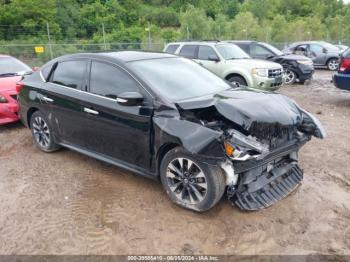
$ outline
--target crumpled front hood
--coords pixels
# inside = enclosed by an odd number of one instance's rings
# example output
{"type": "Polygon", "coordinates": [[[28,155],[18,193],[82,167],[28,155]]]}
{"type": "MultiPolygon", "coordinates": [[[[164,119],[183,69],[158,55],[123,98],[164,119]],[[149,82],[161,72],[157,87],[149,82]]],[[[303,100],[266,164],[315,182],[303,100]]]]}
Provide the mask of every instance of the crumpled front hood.
{"type": "Polygon", "coordinates": [[[308,60],[312,61],[311,59],[307,57],[302,55],[290,54],[283,54],[285,55],[277,56],[275,57],[278,58],[282,58],[286,60],[308,60]]]}
{"type": "Polygon", "coordinates": [[[243,89],[235,89],[222,92],[210,97],[196,99],[184,101],[177,104],[184,110],[205,108],[207,107],[214,106],[220,114],[229,120],[239,125],[247,131],[253,123],[266,124],[278,124],[282,126],[290,126],[299,125],[302,121],[302,114],[301,110],[294,101],[280,94],[266,92],[245,88],[243,89]]]}

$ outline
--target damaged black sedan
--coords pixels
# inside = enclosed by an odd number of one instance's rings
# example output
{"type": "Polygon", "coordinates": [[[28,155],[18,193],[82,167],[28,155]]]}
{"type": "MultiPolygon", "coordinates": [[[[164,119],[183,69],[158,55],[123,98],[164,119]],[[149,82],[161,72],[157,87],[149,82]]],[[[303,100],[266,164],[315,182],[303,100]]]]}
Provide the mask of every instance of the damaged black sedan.
{"type": "Polygon", "coordinates": [[[303,173],[298,164],[298,151],[311,137],[324,138],[326,133],[317,119],[283,95],[250,89],[235,88],[218,77],[190,60],[166,54],[138,52],[113,52],[94,54],[79,54],[60,57],[44,65],[41,70],[25,77],[19,85],[21,89],[19,97],[21,121],[30,128],[36,145],[45,152],[53,152],[63,146],[87,155],[145,176],[160,179],[170,199],[181,206],[198,211],[208,210],[220,200],[226,190],[229,200],[244,210],[257,210],[267,207],[288,195],[299,185],[303,178],[303,173]]]}

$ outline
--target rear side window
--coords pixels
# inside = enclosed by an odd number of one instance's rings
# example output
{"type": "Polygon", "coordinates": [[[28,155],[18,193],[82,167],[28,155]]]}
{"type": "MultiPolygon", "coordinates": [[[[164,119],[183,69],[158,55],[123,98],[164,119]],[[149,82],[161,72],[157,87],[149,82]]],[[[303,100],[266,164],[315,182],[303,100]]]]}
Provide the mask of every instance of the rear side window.
{"type": "Polygon", "coordinates": [[[323,47],[319,45],[313,44],[311,44],[310,47],[310,51],[316,53],[316,54],[324,52],[323,51],[323,47]]]}
{"type": "Polygon", "coordinates": [[[195,56],[196,48],[198,46],[194,45],[186,45],[184,46],[183,46],[179,54],[179,55],[184,57],[187,58],[191,59],[195,59],[196,55],[195,56]]]}
{"type": "Polygon", "coordinates": [[[51,71],[53,64],[49,64],[51,65],[46,66],[41,69],[41,73],[44,79],[47,80],[51,71]]]}
{"type": "Polygon", "coordinates": [[[217,54],[215,53],[214,49],[208,46],[199,46],[198,53],[198,59],[203,60],[209,60],[209,58],[210,56],[218,58],[217,54]]]}
{"type": "Polygon", "coordinates": [[[93,61],[91,66],[90,83],[90,91],[91,93],[111,98],[116,99],[120,93],[124,92],[139,91],[138,85],[135,80],[130,77],[125,71],[117,67],[101,62],[93,61]]]}
{"type": "Polygon", "coordinates": [[[170,45],[166,48],[165,52],[171,54],[175,54],[176,51],[179,46],[180,45],[170,45]]]}
{"type": "Polygon", "coordinates": [[[86,70],[86,61],[81,60],[79,61],[66,61],[58,63],[58,64],[51,78],[51,82],[68,87],[75,89],[80,89],[82,85],[84,79],[84,75],[86,70]]]}

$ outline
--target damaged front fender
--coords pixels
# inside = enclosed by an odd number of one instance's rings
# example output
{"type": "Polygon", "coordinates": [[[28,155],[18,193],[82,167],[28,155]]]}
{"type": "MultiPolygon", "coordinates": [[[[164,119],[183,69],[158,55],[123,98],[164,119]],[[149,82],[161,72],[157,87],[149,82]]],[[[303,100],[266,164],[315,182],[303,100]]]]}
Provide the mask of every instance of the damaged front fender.
{"type": "Polygon", "coordinates": [[[218,160],[226,158],[223,147],[221,137],[223,133],[219,131],[213,130],[196,123],[171,117],[159,117],[155,116],[153,120],[155,127],[155,132],[160,133],[154,137],[158,137],[158,141],[155,141],[158,148],[164,143],[170,141],[174,143],[182,146],[189,152],[198,156],[208,158],[212,158],[218,160]]]}

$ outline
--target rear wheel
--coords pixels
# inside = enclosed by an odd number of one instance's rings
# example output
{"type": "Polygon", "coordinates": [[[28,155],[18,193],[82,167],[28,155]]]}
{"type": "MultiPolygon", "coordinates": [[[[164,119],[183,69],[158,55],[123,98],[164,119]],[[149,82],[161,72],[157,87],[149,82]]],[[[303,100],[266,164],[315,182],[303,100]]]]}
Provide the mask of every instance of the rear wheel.
{"type": "Polygon", "coordinates": [[[247,86],[247,83],[243,77],[239,76],[232,76],[228,78],[228,81],[232,83],[234,86],[238,87],[243,86],[247,86]]]}
{"type": "Polygon", "coordinates": [[[327,68],[332,71],[334,71],[338,69],[339,64],[339,60],[335,58],[330,59],[327,63],[327,68]]]}
{"type": "Polygon", "coordinates": [[[198,160],[198,159],[181,148],[175,148],[167,153],[161,163],[160,174],[162,183],[170,199],[175,203],[183,207],[200,212],[206,211],[215,205],[221,198],[225,190],[225,178],[220,168],[215,166],[210,166],[198,160]]]}
{"type": "Polygon", "coordinates": [[[45,117],[40,111],[35,111],[37,112],[34,112],[30,119],[30,126],[32,133],[33,138],[35,143],[37,147],[43,151],[48,152],[52,152],[57,150],[61,147],[55,143],[52,136],[51,129],[45,117]]]}

